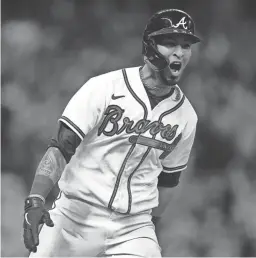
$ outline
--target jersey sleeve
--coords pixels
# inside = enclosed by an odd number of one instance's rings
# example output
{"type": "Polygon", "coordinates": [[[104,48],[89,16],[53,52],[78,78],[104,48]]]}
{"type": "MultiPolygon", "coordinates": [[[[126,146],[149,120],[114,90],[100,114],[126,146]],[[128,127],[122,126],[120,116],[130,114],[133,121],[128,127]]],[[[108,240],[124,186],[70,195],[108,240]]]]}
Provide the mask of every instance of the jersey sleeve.
{"type": "Polygon", "coordinates": [[[197,120],[196,121],[187,125],[182,135],[181,139],[177,145],[171,153],[164,159],[162,161],[163,172],[167,173],[171,173],[179,171],[181,171],[187,168],[187,164],[190,156],[191,150],[193,146],[194,141],[196,132],[196,128],[197,120]]]}
{"type": "Polygon", "coordinates": [[[106,103],[106,94],[105,85],[100,83],[99,81],[94,78],[92,78],[85,83],[73,96],[65,108],[63,113],[59,120],[65,124],[69,127],[79,136],[82,141],[84,136],[92,130],[99,121],[103,114],[106,103]]]}

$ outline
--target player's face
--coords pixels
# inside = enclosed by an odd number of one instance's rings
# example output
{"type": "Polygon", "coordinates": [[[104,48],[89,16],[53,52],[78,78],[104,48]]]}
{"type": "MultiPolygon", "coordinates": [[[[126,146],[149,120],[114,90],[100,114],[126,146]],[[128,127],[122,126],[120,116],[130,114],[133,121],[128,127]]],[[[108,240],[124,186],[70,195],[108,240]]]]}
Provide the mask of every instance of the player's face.
{"type": "Polygon", "coordinates": [[[166,37],[157,42],[157,48],[160,53],[166,57],[169,62],[169,67],[165,68],[162,72],[162,74],[167,81],[167,82],[174,83],[178,82],[182,74],[190,59],[191,55],[191,42],[183,36],[177,36],[173,37],[166,37]]]}

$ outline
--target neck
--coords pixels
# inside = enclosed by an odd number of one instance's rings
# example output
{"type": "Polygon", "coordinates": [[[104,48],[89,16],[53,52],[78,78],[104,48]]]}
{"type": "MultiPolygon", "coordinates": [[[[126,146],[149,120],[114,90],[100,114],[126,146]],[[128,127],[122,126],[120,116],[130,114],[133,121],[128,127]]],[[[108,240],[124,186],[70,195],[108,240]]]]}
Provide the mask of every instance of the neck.
{"type": "Polygon", "coordinates": [[[174,85],[167,84],[163,78],[162,77],[160,73],[155,71],[148,66],[148,64],[146,64],[142,67],[141,72],[141,78],[144,85],[150,92],[151,93],[156,96],[163,96],[169,93],[172,89],[174,85]]]}

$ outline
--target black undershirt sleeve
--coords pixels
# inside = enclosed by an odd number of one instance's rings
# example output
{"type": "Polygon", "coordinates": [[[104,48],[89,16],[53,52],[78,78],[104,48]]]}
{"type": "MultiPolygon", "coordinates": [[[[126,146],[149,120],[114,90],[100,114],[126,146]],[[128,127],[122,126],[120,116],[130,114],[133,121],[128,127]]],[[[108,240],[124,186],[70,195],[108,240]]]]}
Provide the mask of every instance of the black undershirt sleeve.
{"type": "Polygon", "coordinates": [[[179,172],[169,173],[161,172],[159,176],[158,177],[158,187],[166,187],[171,188],[177,186],[179,184],[179,180],[181,173],[181,171],[177,171],[179,172]]]}
{"type": "Polygon", "coordinates": [[[81,140],[77,134],[70,128],[65,124],[62,122],[60,122],[58,131],[56,139],[53,138],[51,141],[49,146],[47,147],[56,147],[60,150],[66,161],[68,163],[75,152],[77,147],[78,147],[81,142],[81,140]]]}

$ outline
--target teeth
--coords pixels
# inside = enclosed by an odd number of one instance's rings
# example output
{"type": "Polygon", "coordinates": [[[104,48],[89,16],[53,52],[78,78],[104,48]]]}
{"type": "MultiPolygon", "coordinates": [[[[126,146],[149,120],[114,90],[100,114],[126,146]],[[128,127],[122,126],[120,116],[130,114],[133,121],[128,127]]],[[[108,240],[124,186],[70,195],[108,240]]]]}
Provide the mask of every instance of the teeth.
{"type": "Polygon", "coordinates": [[[177,62],[174,62],[170,64],[170,68],[175,71],[179,71],[181,68],[181,63],[176,61],[177,62]]]}

